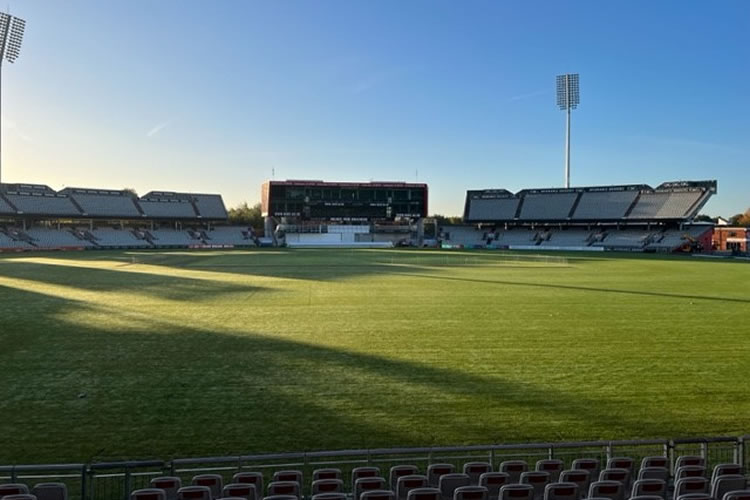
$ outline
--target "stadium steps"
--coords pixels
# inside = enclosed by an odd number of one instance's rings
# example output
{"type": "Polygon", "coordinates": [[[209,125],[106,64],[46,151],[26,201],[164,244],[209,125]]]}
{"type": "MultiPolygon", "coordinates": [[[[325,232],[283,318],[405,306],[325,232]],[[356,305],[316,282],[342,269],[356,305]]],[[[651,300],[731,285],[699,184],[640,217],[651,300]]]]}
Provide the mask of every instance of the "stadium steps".
{"type": "Polygon", "coordinates": [[[94,237],[87,231],[76,230],[74,227],[68,230],[73,236],[79,240],[88,242],[97,247],[99,246],[94,237]]]}
{"type": "Polygon", "coordinates": [[[147,230],[133,229],[129,231],[136,239],[144,241],[148,243],[153,246],[158,246],[158,239],[152,233],[147,230]]]}
{"type": "Polygon", "coordinates": [[[583,196],[583,192],[579,192],[573,204],[572,205],[570,210],[567,216],[568,219],[571,219],[576,211],[582,197],[583,196]]]}
{"type": "Polygon", "coordinates": [[[83,215],[87,215],[87,213],[74,197],[75,196],[68,196],[69,199],[76,209],[83,215]]]}
{"type": "Polygon", "coordinates": [[[138,198],[134,196],[133,199],[133,203],[135,206],[140,215],[144,217],[146,216],[146,214],[142,207],[140,205],[138,201],[138,198]]]}
{"type": "Polygon", "coordinates": [[[72,231],[74,235],[80,239],[87,241],[91,243],[96,247],[101,247],[101,245],[98,238],[92,234],[89,230],[77,230],[73,229],[72,231]]]}
{"type": "Polygon", "coordinates": [[[198,218],[202,218],[202,215],[194,198],[190,197],[190,202],[194,210],[196,215],[198,218]]]}
{"type": "Polygon", "coordinates": [[[631,213],[637,205],[640,199],[641,195],[640,191],[631,204],[625,212],[623,216],[623,218],[628,218],[631,213]]]}
{"type": "Polygon", "coordinates": [[[1,192],[0,193],[0,199],[1,199],[14,210],[17,212],[18,212],[18,208],[1,192]]]}
{"type": "Polygon", "coordinates": [[[15,228],[12,232],[6,228],[1,230],[12,240],[26,243],[34,247],[40,246],[36,244],[34,239],[29,235],[23,231],[15,228]]]}

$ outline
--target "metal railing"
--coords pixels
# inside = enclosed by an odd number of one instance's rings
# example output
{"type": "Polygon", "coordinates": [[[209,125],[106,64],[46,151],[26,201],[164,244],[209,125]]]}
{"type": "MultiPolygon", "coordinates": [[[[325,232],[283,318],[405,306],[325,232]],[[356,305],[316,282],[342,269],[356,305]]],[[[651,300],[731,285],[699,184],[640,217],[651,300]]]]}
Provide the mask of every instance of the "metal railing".
{"type": "Polygon", "coordinates": [[[750,446],[745,445],[750,436],[734,437],[710,437],[664,440],[634,440],[453,446],[439,447],[366,449],[187,458],[170,460],[128,461],[84,464],[20,465],[0,466],[0,482],[19,482],[31,485],[41,482],[56,481],[66,483],[70,500],[127,500],[131,491],[148,486],[152,478],[164,475],[180,477],[184,484],[190,484],[193,475],[205,473],[219,473],[227,484],[235,473],[246,471],[262,471],[266,485],[275,471],[289,469],[301,470],[306,483],[301,485],[303,495],[308,496],[312,473],[316,468],[333,467],[341,469],[346,488],[351,488],[347,481],[353,468],[364,465],[379,466],[385,476],[392,465],[413,464],[424,470],[431,463],[452,463],[460,470],[464,463],[472,461],[490,462],[495,470],[503,460],[522,459],[532,464],[540,459],[555,458],[562,460],[569,469],[573,460],[582,457],[597,458],[604,462],[611,457],[626,456],[634,459],[637,465],[645,456],[667,456],[673,472],[677,457],[684,455],[704,456],[708,469],[719,463],[737,463],[743,466],[746,474],[750,471],[750,446]]]}

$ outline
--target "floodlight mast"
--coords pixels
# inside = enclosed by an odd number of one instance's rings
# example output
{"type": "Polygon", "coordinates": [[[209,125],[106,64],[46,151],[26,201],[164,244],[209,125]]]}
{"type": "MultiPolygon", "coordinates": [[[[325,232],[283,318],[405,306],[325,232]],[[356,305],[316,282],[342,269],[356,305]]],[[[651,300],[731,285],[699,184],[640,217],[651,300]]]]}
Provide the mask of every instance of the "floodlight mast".
{"type": "Polygon", "coordinates": [[[563,75],[558,75],[556,80],[557,86],[557,104],[561,109],[566,111],[566,128],[565,151],[565,170],[564,179],[566,188],[570,188],[570,143],[571,121],[571,110],[576,108],[579,103],[579,74],[565,74],[563,75]]]}
{"type": "Polygon", "coordinates": [[[25,27],[25,21],[21,19],[4,12],[0,12],[0,184],[2,181],[2,125],[1,121],[2,97],[1,89],[2,75],[2,64],[3,60],[13,63],[19,55],[25,27]]]}

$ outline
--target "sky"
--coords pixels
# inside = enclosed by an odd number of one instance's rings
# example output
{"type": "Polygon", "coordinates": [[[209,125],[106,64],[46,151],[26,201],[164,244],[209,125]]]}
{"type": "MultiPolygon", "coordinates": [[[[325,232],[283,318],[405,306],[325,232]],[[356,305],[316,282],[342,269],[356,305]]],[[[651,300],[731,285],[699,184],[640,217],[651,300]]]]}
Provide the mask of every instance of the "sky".
{"type": "Polygon", "coordinates": [[[8,9],[28,22],[20,58],[2,67],[2,181],[99,188],[222,193],[227,206],[259,201],[261,183],[269,178],[338,181],[418,181],[430,184],[430,213],[461,215],[466,189],[561,187],[564,181],[565,114],[555,106],[555,75],[580,73],[581,103],[572,115],[571,178],[573,186],[718,179],[718,192],[703,212],[727,217],[750,208],[750,1],[607,1],[277,0],[273,1],[13,0],[8,9]]]}

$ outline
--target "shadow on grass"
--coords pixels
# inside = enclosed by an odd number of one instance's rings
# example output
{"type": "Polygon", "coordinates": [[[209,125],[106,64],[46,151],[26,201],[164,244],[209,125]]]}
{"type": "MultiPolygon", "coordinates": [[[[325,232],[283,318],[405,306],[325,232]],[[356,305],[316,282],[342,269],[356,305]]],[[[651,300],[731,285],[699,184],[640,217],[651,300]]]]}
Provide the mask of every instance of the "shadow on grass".
{"type": "Polygon", "coordinates": [[[139,258],[141,263],[174,269],[208,271],[228,274],[319,281],[329,281],[383,273],[398,275],[423,270],[429,267],[439,270],[453,267],[466,268],[492,265],[518,269],[542,269],[555,270],[572,268],[565,259],[552,256],[501,254],[494,252],[427,251],[390,249],[386,250],[340,249],[279,249],[271,253],[245,251],[240,253],[222,252],[217,254],[189,253],[144,254],[139,258]]]}
{"type": "MultiPolygon", "coordinates": [[[[6,347],[0,379],[0,409],[4,439],[1,462],[26,463],[231,454],[274,451],[432,445],[615,436],[670,435],[673,431],[670,413],[661,409],[658,421],[645,429],[643,415],[653,416],[649,408],[568,393],[555,387],[467,373],[459,367],[449,368],[266,336],[258,333],[202,328],[153,318],[148,325],[123,329],[101,324],[82,324],[69,318],[102,311],[85,303],[0,286],[0,300],[5,308],[0,343],[6,347]],[[565,436],[569,428],[586,428],[587,435],[565,436]]],[[[130,311],[119,311],[114,306],[106,312],[128,318],[130,311]]]]}
{"type": "Polygon", "coordinates": [[[73,288],[81,290],[106,292],[115,291],[133,292],[149,296],[180,301],[198,301],[212,299],[234,293],[252,294],[269,290],[264,287],[206,279],[199,279],[182,276],[171,276],[140,271],[136,272],[79,266],[67,266],[63,264],[23,261],[2,266],[2,277],[30,280],[47,284],[73,288]]]}
{"type": "Polygon", "coordinates": [[[421,274],[404,274],[407,276],[418,278],[445,281],[453,281],[494,285],[513,286],[557,289],[603,293],[621,294],[696,300],[703,300],[738,303],[750,303],[750,299],[731,297],[710,296],[689,294],[678,294],[663,292],[657,292],[638,290],[612,289],[608,288],[580,286],[576,285],[548,284],[544,283],[518,282],[502,280],[489,280],[474,278],[466,278],[421,274]]]}

